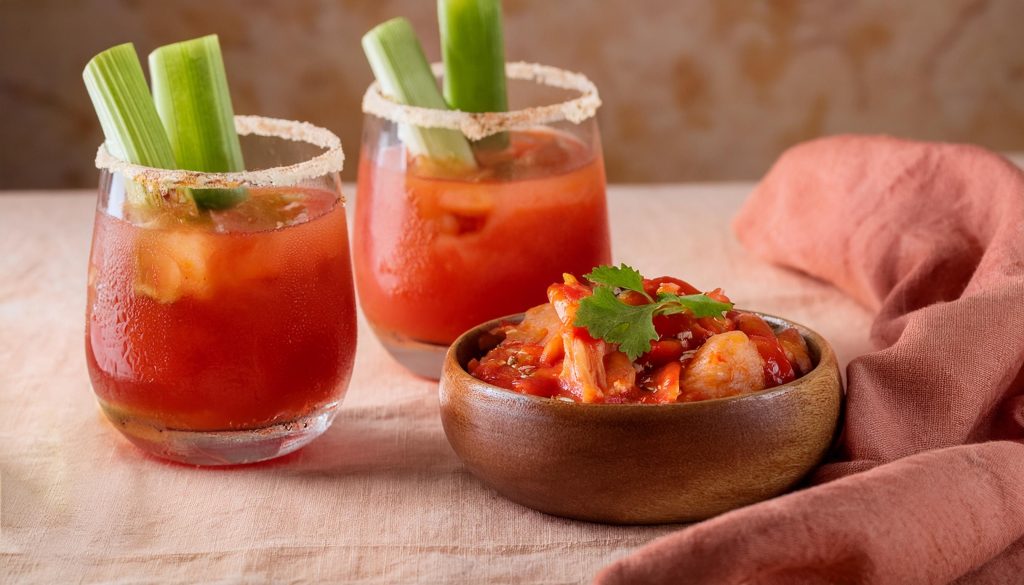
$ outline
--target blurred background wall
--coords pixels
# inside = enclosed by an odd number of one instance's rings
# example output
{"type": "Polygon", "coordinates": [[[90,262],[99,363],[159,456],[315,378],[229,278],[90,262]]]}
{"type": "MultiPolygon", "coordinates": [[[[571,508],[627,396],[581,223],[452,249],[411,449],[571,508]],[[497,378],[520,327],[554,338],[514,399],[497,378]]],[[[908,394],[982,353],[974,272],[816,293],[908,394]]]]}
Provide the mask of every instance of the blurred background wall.
{"type": "MultiPolygon", "coordinates": [[[[507,57],[511,60],[538,61],[584,72],[598,84],[605,104],[600,115],[609,179],[616,182],[697,181],[758,178],[785,147],[815,136],[846,132],[880,132],[925,139],[974,142],[998,150],[1024,150],[1024,0],[505,0],[507,57]]],[[[432,0],[177,0],[0,0],[0,110],[4,139],[0,148],[0,188],[92,187],[97,179],[92,160],[101,135],[81,80],[82,66],[93,54],[116,43],[134,41],[142,57],[158,45],[215,32],[221,36],[236,112],[306,120],[332,129],[342,136],[350,157],[345,178],[353,179],[361,125],[360,98],[371,77],[359,45],[360,36],[376,23],[401,14],[413,20],[431,58],[438,58],[435,4],[432,0]]]]}

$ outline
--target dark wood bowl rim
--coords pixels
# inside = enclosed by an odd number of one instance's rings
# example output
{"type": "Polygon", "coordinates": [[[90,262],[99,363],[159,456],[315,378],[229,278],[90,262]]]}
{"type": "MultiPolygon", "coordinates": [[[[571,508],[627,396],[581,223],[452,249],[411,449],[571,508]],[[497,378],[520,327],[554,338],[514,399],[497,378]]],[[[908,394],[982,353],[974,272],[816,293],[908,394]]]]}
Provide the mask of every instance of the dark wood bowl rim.
{"type": "Polygon", "coordinates": [[[582,403],[554,398],[548,398],[519,393],[489,383],[472,376],[458,359],[459,348],[470,340],[504,322],[521,322],[525,314],[519,313],[490,320],[466,331],[453,342],[445,357],[445,362],[454,362],[456,367],[446,366],[442,376],[442,380],[453,375],[464,378],[465,385],[493,399],[521,401],[533,407],[544,407],[594,411],[598,408],[602,411],[635,411],[640,410],[654,412],[677,411],[681,409],[696,410],[745,401],[765,400],[800,387],[810,379],[829,374],[826,369],[835,365],[834,353],[827,341],[817,332],[799,323],[767,313],[745,310],[763,317],[775,330],[782,326],[796,328],[807,342],[814,365],[810,372],[785,384],[738,396],[665,404],[619,403],[582,403]]]}

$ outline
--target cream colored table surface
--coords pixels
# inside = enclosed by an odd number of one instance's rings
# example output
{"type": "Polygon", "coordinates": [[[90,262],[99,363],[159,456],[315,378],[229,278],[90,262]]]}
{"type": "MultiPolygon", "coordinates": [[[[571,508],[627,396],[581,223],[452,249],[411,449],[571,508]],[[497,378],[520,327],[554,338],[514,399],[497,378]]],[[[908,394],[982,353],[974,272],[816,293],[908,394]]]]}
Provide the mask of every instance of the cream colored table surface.
{"type": "MultiPolygon", "coordinates": [[[[436,383],[413,377],[392,362],[362,322],[354,378],[332,429],[308,447],[276,462],[232,469],[203,469],[164,463],[142,455],[105,422],[94,403],[85,366],[83,340],[86,265],[95,197],[89,192],[0,194],[0,582],[234,583],[238,582],[441,583],[576,583],[588,581],[601,566],[678,527],[615,527],[549,517],[505,500],[467,473],[447,444],[438,416],[436,383]]],[[[753,187],[749,184],[613,186],[609,195],[615,260],[631,263],[649,275],[676,274],[703,288],[722,286],[739,305],[788,316],[816,329],[832,341],[843,363],[868,349],[869,314],[827,286],[756,261],[737,245],[728,221],[753,187]]]]}

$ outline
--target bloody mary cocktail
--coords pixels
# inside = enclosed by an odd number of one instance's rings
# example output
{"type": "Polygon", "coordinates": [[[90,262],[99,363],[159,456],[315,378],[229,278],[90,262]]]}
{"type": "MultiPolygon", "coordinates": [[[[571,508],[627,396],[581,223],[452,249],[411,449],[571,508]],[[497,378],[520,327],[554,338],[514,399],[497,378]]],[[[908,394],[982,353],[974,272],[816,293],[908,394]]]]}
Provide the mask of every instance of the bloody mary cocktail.
{"type": "Polygon", "coordinates": [[[157,47],[148,57],[151,84],[147,84],[139,57],[132,43],[119,44],[95,55],[83,69],[83,79],[105,138],[95,157],[101,176],[89,269],[85,338],[87,365],[95,394],[104,413],[130,441],[153,455],[191,464],[226,465],[266,460],[294,451],[323,433],[330,425],[350,379],[355,354],[356,324],[345,214],[339,176],[345,159],[339,138],[330,131],[304,123],[253,116],[234,116],[218,36],[210,35],[157,47]]]}
{"type": "MultiPolygon", "coordinates": [[[[484,321],[524,310],[542,301],[545,285],[565,273],[582,272],[611,260],[604,169],[595,114],[600,103],[595,86],[581,75],[542,65],[496,62],[487,83],[501,84],[492,107],[505,109],[503,79],[523,80],[534,88],[566,90],[580,94],[563,102],[508,111],[480,109],[460,112],[451,89],[458,69],[445,65],[446,96],[443,100],[409,23],[397,18],[376,27],[363,38],[364,48],[377,79],[364,96],[365,119],[359,169],[354,240],[354,259],[360,303],[375,333],[392,356],[414,373],[437,378],[446,347],[464,331],[484,321]]],[[[478,4],[491,12],[498,7],[490,0],[478,4]]],[[[466,102],[461,107],[488,107],[466,102]]],[[[462,97],[477,96],[472,89],[462,97]]]]}
{"type": "MultiPolygon", "coordinates": [[[[248,199],[234,208],[183,221],[173,213],[137,221],[101,209],[97,212],[89,273],[86,354],[94,391],[104,411],[135,443],[160,451],[159,435],[188,434],[192,436],[257,431],[323,419],[326,425],[340,400],[352,370],[356,337],[354,306],[344,208],[336,192],[324,189],[250,189],[248,199]]],[[[194,462],[195,458],[170,452],[160,454],[194,462]]]]}
{"type": "Polygon", "coordinates": [[[337,137],[325,130],[281,120],[240,116],[236,121],[251,165],[270,165],[247,173],[182,173],[126,163],[101,146],[96,163],[102,170],[89,267],[85,338],[87,364],[94,392],[104,413],[128,439],[151,454],[193,464],[232,464],[264,460],[296,450],[327,430],[349,383],[356,348],[356,318],[345,209],[337,173],[344,160],[337,137]],[[199,201],[227,204],[200,206],[199,201]]]}

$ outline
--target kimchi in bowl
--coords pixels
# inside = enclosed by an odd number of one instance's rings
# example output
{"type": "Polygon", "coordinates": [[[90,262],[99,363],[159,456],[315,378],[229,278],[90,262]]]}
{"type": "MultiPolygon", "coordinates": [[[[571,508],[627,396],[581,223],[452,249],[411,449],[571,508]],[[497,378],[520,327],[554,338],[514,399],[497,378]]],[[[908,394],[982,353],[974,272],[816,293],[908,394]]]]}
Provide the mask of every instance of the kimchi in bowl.
{"type": "Polygon", "coordinates": [[[733,397],[666,404],[589,404],[519,393],[483,381],[469,374],[469,362],[481,357],[500,341],[491,334],[504,323],[522,321],[523,314],[487,322],[465,333],[454,342],[446,355],[440,388],[440,408],[444,430],[452,447],[471,473],[511,500],[545,513],[582,520],[620,524],[650,524],[697,521],[781,494],[798,483],[822,460],[832,443],[840,416],[843,392],[836,356],[826,340],[809,328],[777,317],[756,313],[775,329],[795,328],[806,343],[813,367],[789,383],[733,397]]]}

